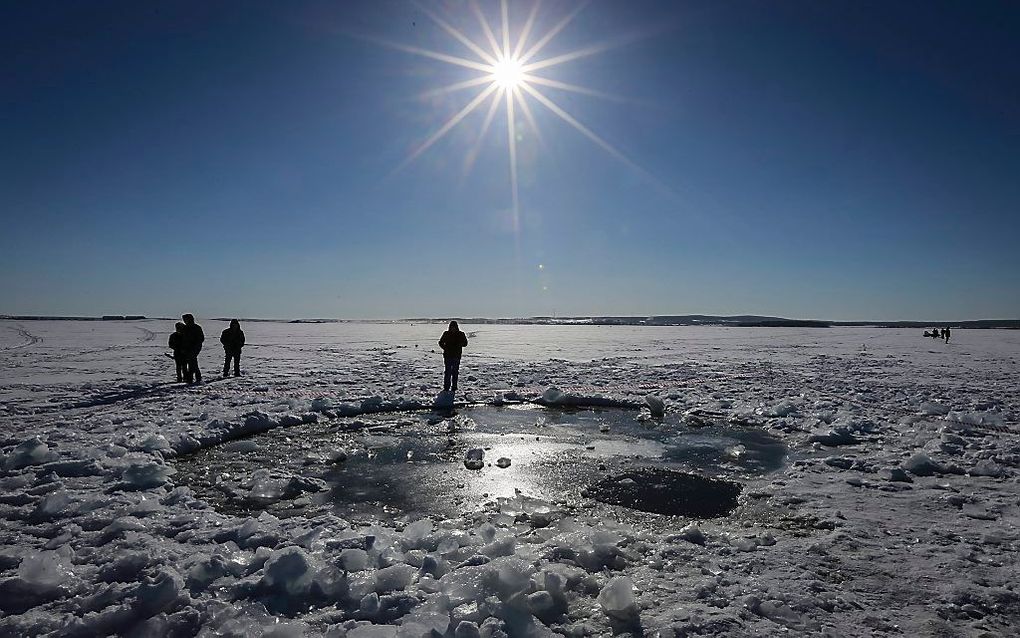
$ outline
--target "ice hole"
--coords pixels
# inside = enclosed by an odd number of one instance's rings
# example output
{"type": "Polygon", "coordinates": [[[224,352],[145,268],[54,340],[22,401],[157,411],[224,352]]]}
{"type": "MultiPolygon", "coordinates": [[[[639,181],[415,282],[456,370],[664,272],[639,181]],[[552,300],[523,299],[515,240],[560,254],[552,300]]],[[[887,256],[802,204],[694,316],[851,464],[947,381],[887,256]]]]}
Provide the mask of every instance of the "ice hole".
{"type": "Polygon", "coordinates": [[[722,423],[687,425],[680,416],[667,414],[661,421],[640,421],[638,411],[616,408],[580,409],[545,408],[528,405],[509,407],[475,407],[444,414],[434,412],[378,414],[275,429],[245,439],[248,443],[215,446],[176,460],[175,483],[189,486],[197,495],[223,511],[241,515],[269,511],[278,516],[315,515],[327,510],[357,520],[413,516],[454,516],[478,510],[500,498],[520,494],[549,501],[594,506],[616,505],[665,514],[676,514],[668,503],[681,502],[688,515],[714,516],[730,508],[732,485],[781,468],[788,450],[780,440],[759,429],[722,423]],[[464,460],[469,450],[483,449],[482,467],[470,470],[464,460]],[[628,491],[606,483],[622,477],[646,485],[628,491]],[[705,498],[705,514],[692,503],[705,498]]]}
{"type": "Polygon", "coordinates": [[[589,488],[588,493],[591,497],[606,503],[660,514],[704,518],[720,517],[729,514],[737,505],[737,499],[742,487],[739,483],[666,469],[643,468],[602,479],[589,488]]]}

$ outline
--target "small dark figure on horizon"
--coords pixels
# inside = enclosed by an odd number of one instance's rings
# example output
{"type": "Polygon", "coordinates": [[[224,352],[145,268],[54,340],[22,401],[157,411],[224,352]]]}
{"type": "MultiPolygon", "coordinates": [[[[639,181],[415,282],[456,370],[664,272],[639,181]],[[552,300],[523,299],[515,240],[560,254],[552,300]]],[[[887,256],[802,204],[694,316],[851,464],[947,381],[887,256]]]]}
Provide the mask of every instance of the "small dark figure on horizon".
{"type": "Polygon", "coordinates": [[[237,319],[232,319],[228,328],[222,331],[220,341],[223,346],[225,354],[225,359],[223,369],[223,377],[228,376],[231,359],[233,361],[233,374],[235,377],[240,376],[239,366],[239,362],[241,351],[245,344],[245,336],[237,319]]]}
{"type": "Polygon", "coordinates": [[[451,321],[448,330],[444,332],[438,343],[443,350],[445,367],[444,376],[444,392],[456,392],[459,369],[463,348],[467,346],[468,342],[466,334],[460,331],[457,321],[451,321]]]}
{"type": "Polygon", "coordinates": [[[196,323],[193,315],[189,313],[181,316],[185,325],[183,332],[183,347],[186,360],[184,374],[186,383],[201,382],[201,373],[198,362],[198,357],[204,341],[204,333],[200,325],[196,323]]]}
{"type": "Polygon", "coordinates": [[[943,336],[945,343],[948,343],[951,335],[950,329],[947,325],[947,327],[943,329],[943,336]]]}
{"type": "Polygon", "coordinates": [[[934,340],[940,338],[940,329],[938,328],[933,328],[931,334],[934,340]]]}
{"type": "Polygon", "coordinates": [[[175,325],[175,331],[169,335],[168,346],[173,352],[173,356],[176,366],[176,372],[177,382],[183,382],[185,377],[186,361],[186,356],[184,348],[184,334],[185,324],[178,322],[175,325]]]}

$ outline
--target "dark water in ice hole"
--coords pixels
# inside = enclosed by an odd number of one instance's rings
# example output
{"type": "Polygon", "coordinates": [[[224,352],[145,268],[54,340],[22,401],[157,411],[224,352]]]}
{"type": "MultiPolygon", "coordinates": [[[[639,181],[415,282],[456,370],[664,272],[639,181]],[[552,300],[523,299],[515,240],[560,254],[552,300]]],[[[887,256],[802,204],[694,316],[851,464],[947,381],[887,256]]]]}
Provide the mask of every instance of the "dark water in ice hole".
{"type": "Polygon", "coordinates": [[[760,429],[715,424],[704,427],[689,427],[672,414],[661,422],[638,422],[636,411],[620,409],[553,409],[530,406],[466,408],[446,420],[434,413],[379,414],[279,429],[197,452],[176,461],[176,484],[189,485],[198,496],[230,514],[256,514],[264,509],[280,516],[311,515],[327,509],[354,519],[433,515],[453,516],[476,510],[498,497],[513,497],[518,489],[525,495],[551,501],[588,502],[592,499],[651,512],[702,517],[725,515],[735,507],[741,479],[770,472],[783,466],[787,451],[784,444],[760,429]],[[484,465],[479,471],[465,468],[465,452],[471,448],[484,448],[484,465]],[[497,467],[501,456],[511,459],[510,467],[497,467]],[[322,480],[322,485],[299,477],[322,480]],[[346,457],[335,461],[338,451],[346,457]]]}

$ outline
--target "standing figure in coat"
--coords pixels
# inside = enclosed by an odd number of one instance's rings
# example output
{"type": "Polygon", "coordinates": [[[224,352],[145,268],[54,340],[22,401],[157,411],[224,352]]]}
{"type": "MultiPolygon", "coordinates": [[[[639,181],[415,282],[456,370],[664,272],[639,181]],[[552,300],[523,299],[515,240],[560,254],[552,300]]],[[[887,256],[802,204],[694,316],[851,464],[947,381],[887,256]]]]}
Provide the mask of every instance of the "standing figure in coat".
{"type": "Polygon", "coordinates": [[[176,366],[176,372],[177,382],[183,382],[185,377],[186,363],[187,359],[184,347],[184,334],[185,324],[178,322],[175,325],[175,331],[169,335],[168,346],[173,352],[173,356],[176,366]]]}
{"type": "Polygon", "coordinates": [[[240,376],[239,365],[239,360],[241,351],[245,344],[245,335],[239,324],[238,319],[232,319],[228,328],[222,331],[220,341],[224,348],[225,358],[223,369],[223,377],[228,376],[231,359],[233,361],[233,374],[235,377],[240,376]]]}
{"type": "Polygon", "coordinates": [[[448,330],[444,332],[438,343],[443,350],[445,367],[444,376],[444,392],[456,392],[460,361],[462,354],[462,349],[468,345],[467,335],[460,330],[457,321],[451,321],[448,330]]]}
{"type": "Polygon", "coordinates": [[[183,340],[186,359],[186,365],[184,373],[186,383],[201,382],[201,374],[198,362],[198,356],[201,350],[204,339],[204,333],[200,325],[196,323],[191,313],[182,315],[182,317],[185,327],[183,332],[184,336],[183,340]]]}

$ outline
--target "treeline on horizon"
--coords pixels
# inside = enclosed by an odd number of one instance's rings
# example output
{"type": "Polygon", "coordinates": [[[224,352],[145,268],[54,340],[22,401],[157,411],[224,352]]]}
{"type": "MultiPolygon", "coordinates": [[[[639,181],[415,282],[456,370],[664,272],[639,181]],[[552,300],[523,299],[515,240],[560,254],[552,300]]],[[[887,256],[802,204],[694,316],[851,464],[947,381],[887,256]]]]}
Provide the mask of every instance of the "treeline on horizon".
{"type": "MultiPolygon", "coordinates": [[[[563,317],[541,316],[522,318],[449,317],[445,318],[424,317],[393,320],[296,319],[292,320],[247,318],[239,319],[248,322],[328,323],[445,323],[454,319],[462,324],[545,325],[695,326],[762,327],[798,327],[821,328],[844,327],[915,328],[946,327],[968,329],[1020,329],[1020,319],[988,319],[951,322],[937,321],[840,321],[792,319],[777,317],[749,315],[724,316],[702,315],[659,315],[655,316],[627,316],[563,317]]],[[[150,318],[143,315],[105,315],[97,317],[75,316],[16,315],[0,315],[0,319],[26,321],[40,320],[61,321],[130,321],[151,319],[173,321],[175,318],[155,317],[150,318]]],[[[212,317],[211,321],[230,321],[234,317],[226,318],[212,317]]]]}

